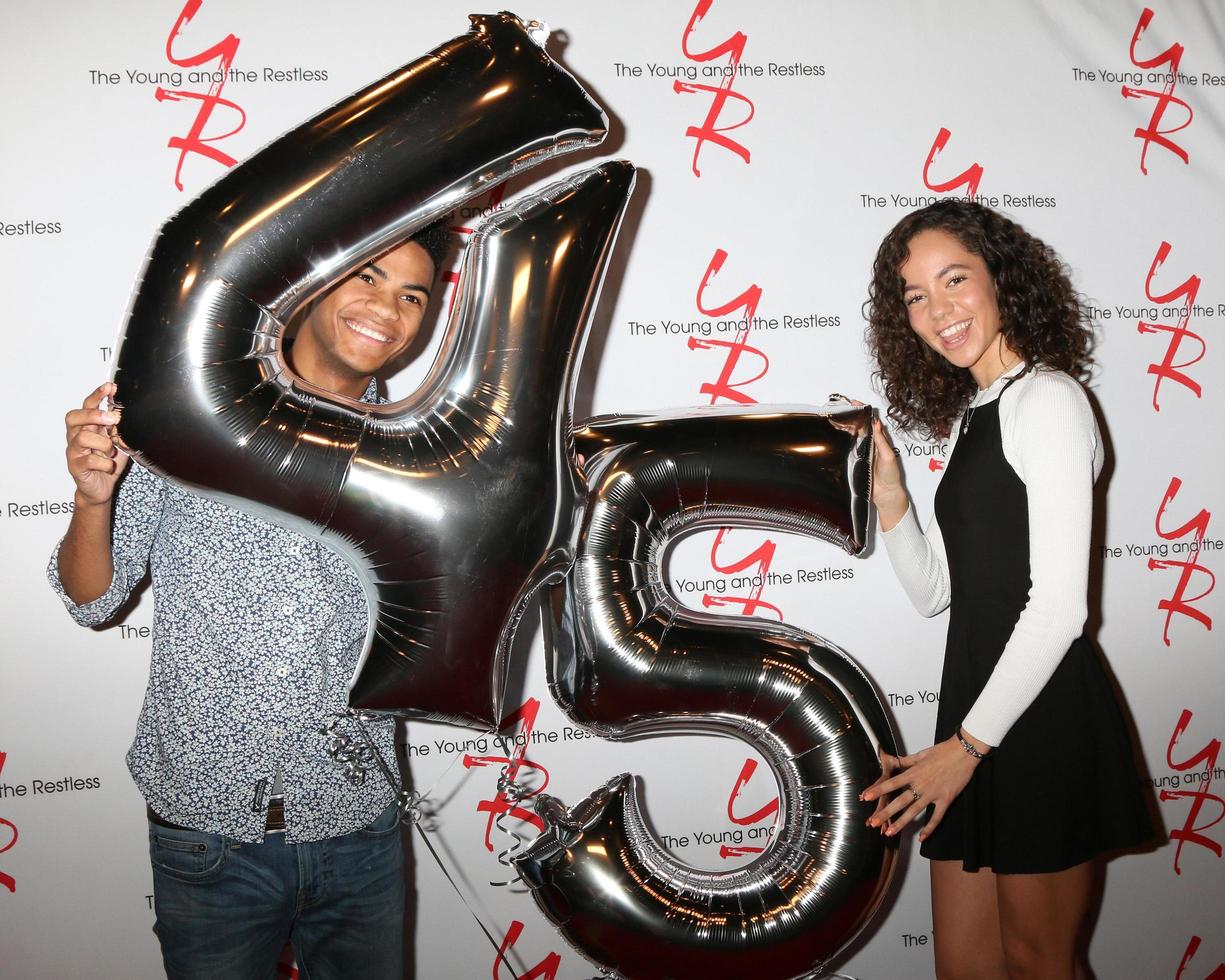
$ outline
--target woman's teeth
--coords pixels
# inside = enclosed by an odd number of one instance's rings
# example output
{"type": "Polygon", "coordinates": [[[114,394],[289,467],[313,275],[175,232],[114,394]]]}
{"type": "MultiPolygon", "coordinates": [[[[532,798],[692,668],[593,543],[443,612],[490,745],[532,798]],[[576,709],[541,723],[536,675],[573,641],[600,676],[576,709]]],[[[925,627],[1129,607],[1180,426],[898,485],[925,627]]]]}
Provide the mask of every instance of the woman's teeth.
{"type": "Polygon", "coordinates": [[[949,326],[938,332],[938,335],[945,344],[950,344],[960,340],[968,331],[971,321],[967,319],[949,326]]]}

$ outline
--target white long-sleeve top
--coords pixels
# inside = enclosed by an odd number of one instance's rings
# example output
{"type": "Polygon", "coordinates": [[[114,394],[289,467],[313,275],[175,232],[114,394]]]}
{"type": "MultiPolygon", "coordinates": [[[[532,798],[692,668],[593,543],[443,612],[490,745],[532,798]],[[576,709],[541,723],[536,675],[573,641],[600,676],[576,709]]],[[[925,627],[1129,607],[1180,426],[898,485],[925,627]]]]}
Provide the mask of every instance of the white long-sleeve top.
{"type": "MultiPolygon", "coordinates": [[[[1039,368],[1016,380],[998,408],[1004,458],[1027,487],[1031,589],[1028,600],[990,678],[962,724],[967,733],[991,745],[999,745],[1009,729],[1041,691],[1073,641],[1081,634],[1086,618],[1093,485],[1103,466],[1103,448],[1097,424],[1083,388],[1066,374],[1039,368]]],[[[906,592],[921,614],[932,617],[948,607],[951,595],[945,550],[939,526],[934,516],[924,534],[911,506],[896,527],[882,534],[892,566],[906,592]]],[[[997,399],[1008,380],[1025,370],[1019,363],[974,397],[969,410],[997,399]]],[[[949,454],[952,458],[961,419],[953,425],[949,454]]]]}

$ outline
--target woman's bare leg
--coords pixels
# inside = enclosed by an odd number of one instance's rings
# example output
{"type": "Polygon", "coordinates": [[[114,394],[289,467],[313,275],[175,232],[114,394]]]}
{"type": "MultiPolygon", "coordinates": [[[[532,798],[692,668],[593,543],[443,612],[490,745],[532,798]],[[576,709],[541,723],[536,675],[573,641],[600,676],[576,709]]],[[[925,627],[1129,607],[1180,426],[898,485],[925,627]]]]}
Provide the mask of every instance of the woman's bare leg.
{"type": "Polygon", "coordinates": [[[989,870],[965,872],[960,861],[933,861],[930,865],[936,976],[941,980],[1006,980],[1009,976],[1006,969],[997,902],[997,877],[989,870]]]}
{"type": "Polygon", "coordinates": [[[1095,864],[1086,862],[1064,871],[1044,874],[996,875],[1000,934],[1010,980],[1037,978],[1044,980],[1078,980],[1083,974],[1078,958],[1080,933],[1088,912],[1094,886],[1095,864]]]}

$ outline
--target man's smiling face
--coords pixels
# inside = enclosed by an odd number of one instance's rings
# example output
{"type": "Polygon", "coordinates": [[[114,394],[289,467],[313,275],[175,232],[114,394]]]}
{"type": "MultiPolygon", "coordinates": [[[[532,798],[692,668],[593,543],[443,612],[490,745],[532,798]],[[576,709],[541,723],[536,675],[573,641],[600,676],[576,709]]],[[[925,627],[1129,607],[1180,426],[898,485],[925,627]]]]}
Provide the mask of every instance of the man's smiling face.
{"type": "Polygon", "coordinates": [[[429,298],[435,270],[433,262],[422,246],[409,241],[375,259],[338,284],[316,302],[302,324],[292,350],[293,368],[303,379],[319,387],[354,399],[362,395],[370,377],[409,346],[418,333],[429,298]]]}

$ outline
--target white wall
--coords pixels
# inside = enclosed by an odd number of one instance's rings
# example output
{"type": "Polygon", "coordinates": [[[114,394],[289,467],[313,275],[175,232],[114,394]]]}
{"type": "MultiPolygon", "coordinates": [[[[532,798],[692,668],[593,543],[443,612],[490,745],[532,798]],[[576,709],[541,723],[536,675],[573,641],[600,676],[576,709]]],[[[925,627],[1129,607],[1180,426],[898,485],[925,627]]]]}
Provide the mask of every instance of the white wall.
{"type": "MultiPolygon", "coordinates": [[[[720,306],[754,283],[762,288],[757,314],[780,325],[752,329],[731,376],[753,400],[822,403],[833,390],[875,401],[859,313],[876,244],[905,210],[976,163],[981,193],[1058,249],[1100,315],[1099,369],[1093,393],[1106,420],[1113,461],[1101,537],[1100,643],[1126,696],[1152,779],[1180,795],[1156,803],[1168,831],[1197,826],[1202,837],[1111,863],[1091,953],[1099,977],[1208,976],[1225,957],[1222,803],[1225,759],[1175,769],[1225,732],[1225,654],[1218,634],[1225,611],[1209,572],[1194,572],[1182,596],[1201,617],[1165,613],[1158,605],[1176,594],[1180,569],[1148,566],[1150,557],[1184,561],[1186,540],[1160,538],[1204,509],[1210,514],[1200,565],[1225,570],[1222,326],[1225,321],[1225,12],[1215,3],[1163,3],[1136,49],[1140,61],[1184,45],[1174,93],[1195,115],[1167,138],[1184,153],[1141,138],[1161,100],[1121,95],[1138,3],[810,2],[715,0],[688,45],[695,54],[743,31],[745,65],[718,125],[753,119],[726,133],[750,159],[708,141],[698,155],[686,129],[706,121],[710,92],[673,92],[673,73],[703,68],[681,49],[691,2],[547,0],[518,13],[550,22],[554,52],[589,88],[615,121],[613,139],[586,159],[624,155],[645,171],[620,244],[622,277],[609,280],[583,372],[580,402],[592,413],[708,403],[700,387],[718,380],[730,351],[664,328],[698,319],[698,287],[717,248],[729,255],[703,302],[720,306]],[[1145,279],[1163,240],[1172,248],[1150,287],[1156,296],[1200,277],[1186,336],[1138,330],[1138,319],[1173,326],[1183,301],[1147,302],[1145,279]],[[1195,386],[1153,375],[1167,355],[1195,386]],[[1173,477],[1182,485],[1160,522],[1157,513],[1173,477]],[[950,131],[943,151],[924,167],[940,130],[950,131]],[[1166,755],[1184,709],[1193,717],[1166,755]],[[784,318],[827,317],[788,328],[784,318]],[[773,74],[796,63],[808,73],[773,74]]],[[[141,803],[122,766],[146,677],[152,607],[148,594],[119,627],[83,632],[71,624],[42,578],[46,556],[65,526],[71,486],[62,464],[62,414],[109,374],[108,359],[134,277],[157,227],[225,168],[196,153],[184,159],[180,192],[168,139],[188,133],[200,102],[157,102],[154,84],[129,80],[129,73],[173,71],[165,49],[181,0],[25,1],[0,10],[0,113],[5,151],[0,167],[0,263],[8,306],[4,325],[8,463],[0,469],[4,638],[0,692],[0,975],[16,977],[158,977],[141,803]]],[[[177,57],[202,51],[231,33],[240,40],[233,65],[258,79],[227,81],[222,93],[246,114],[219,106],[205,126],[217,149],[239,160],[310,114],[466,28],[467,5],[453,3],[207,0],[173,46],[177,57]]],[[[767,583],[759,598],[848,650],[887,693],[905,746],[929,744],[945,623],[914,616],[879,551],[857,560],[820,543],[741,530],[728,535],[715,559],[724,567],[772,539],[772,573],[792,573],[792,584],[767,583]],[[829,568],[849,574],[800,584],[797,573],[829,568]]],[[[692,737],[618,745],[575,739],[546,693],[539,637],[520,645],[539,712],[527,757],[549,774],[549,791],[573,803],[608,775],[629,770],[644,776],[652,821],[694,865],[726,867],[718,841],[761,845],[763,827],[730,823],[727,803],[749,753],[737,742],[692,737]]],[[[511,963],[520,975],[586,978],[594,969],[563,943],[522,891],[489,886],[506,872],[484,845],[486,817],[476,806],[494,796],[499,765],[467,765],[450,742],[480,737],[437,725],[410,725],[415,782],[440,802],[435,844],[497,939],[522,922],[511,963]]],[[[419,844],[417,962],[421,977],[509,976],[466,908],[419,844]]],[[[840,972],[864,978],[930,975],[930,920],[924,862],[905,844],[898,892],[840,972]]],[[[909,482],[921,513],[929,514],[940,448],[902,442],[909,482]]],[[[683,544],[671,564],[674,584],[732,579],[712,569],[711,534],[683,544]]],[[[760,768],[733,806],[740,816],[772,799],[770,776],[760,768]]],[[[393,395],[409,391],[429,357],[391,382],[393,395]]],[[[1189,113],[1174,100],[1156,129],[1175,130],[1189,113]]],[[[488,740],[468,756],[506,755],[488,740]]],[[[716,322],[705,342],[734,341],[716,322]]]]}

